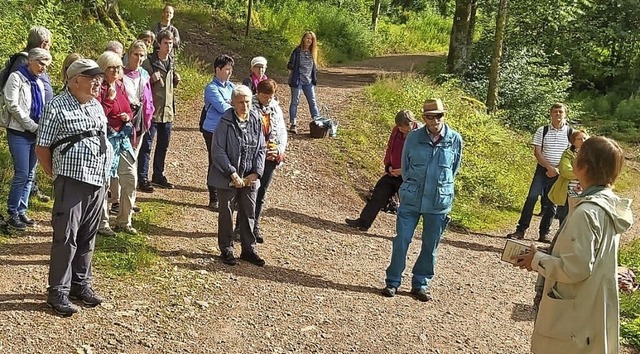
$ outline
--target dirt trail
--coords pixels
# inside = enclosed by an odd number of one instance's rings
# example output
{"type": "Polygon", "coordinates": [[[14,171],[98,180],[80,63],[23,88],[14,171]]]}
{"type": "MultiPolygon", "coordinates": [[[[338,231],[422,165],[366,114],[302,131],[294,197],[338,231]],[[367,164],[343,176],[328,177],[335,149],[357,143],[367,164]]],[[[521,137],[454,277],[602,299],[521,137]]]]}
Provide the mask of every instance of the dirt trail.
{"type": "MultiPolygon", "coordinates": [[[[44,304],[51,228],[43,226],[0,247],[0,352],[5,353],[268,353],[350,352],[371,353],[527,353],[532,326],[533,275],[505,265],[498,258],[505,240],[499,235],[445,233],[439,252],[437,275],[432,286],[434,301],[422,304],[409,296],[406,283],[397,297],[389,299],[380,296],[394,232],[394,216],[382,213],[368,233],[355,232],[343,224],[344,217],[356,215],[364,204],[355,190],[346,189],[335,176],[325,144],[332,144],[332,140],[311,140],[304,128],[310,119],[305,102],[299,106],[302,132],[291,138],[287,163],[278,171],[269,193],[262,226],[267,242],[258,248],[268,264],[263,269],[242,263],[232,268],[219,262],[216,240],[217,214],[206,209],[205,171],[207,150],[196,127],[202,102],[181,102],[168,158],[167,177],[178,185],[178,189],[138,195],[142,208],[149,201],[161,201],[178,209],[176,216],[158,223],[149,239],[163,260],[140,278],[110,279],[96,271],[96,287],[108,302],[96,309],[87,309],[67,320],[53,316],[44,304]]],[[[322,70],[319,77],[318,98],[337,112],[357,98],[362,86],[372,82],[381,71],[401,71],[430,60],[430,56],[393,56],[322,70]]],[[[410,249],[408,264],[413,264],[421,242],[417,238],[410,249]]],[[[355,129],[346,117],[340,117],[341,129],[355,129]]],[[[46,209],[35,215],[48,226],[46,209]]],[[[288,96],[282,91],[282,106],[287,112],[288,96]]]]}

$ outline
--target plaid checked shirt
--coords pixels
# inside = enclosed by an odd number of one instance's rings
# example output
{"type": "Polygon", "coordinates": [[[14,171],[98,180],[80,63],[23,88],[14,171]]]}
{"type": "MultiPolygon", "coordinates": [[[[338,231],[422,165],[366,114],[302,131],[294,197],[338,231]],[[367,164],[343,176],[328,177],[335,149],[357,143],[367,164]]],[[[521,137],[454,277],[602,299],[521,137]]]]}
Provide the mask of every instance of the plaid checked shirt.
{"type": "Polygon", "coordinates": [[[42,117],[39,123],[36,145],[44,147],[49,147],[54,143],[64,138],[82,133],[91,130],[102,130],[105,135],[86,138],[75,144],[62,156],[61,152],[67,144],[63,144],[54,150],[52,156],[52,170],[54,179],[59,175],[69,177],[96,186],[105,186],[109,179],[109,172],[113,155],[111,144],[106,143],[107,152],[100,153],[100,139],[106,139],[107,120],[102,107],[95,98],[84,104],[80,103],[66,88],[62,93],[53,98],[45,107],[42,117]]]}

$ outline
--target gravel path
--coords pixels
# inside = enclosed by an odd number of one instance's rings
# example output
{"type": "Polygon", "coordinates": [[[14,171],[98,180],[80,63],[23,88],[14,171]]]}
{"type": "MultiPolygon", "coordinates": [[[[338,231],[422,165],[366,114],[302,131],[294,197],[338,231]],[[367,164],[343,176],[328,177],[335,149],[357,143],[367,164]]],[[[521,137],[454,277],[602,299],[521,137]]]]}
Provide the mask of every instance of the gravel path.
{"type": "MultiPolygon", "coordinates": [[[[527,353],[532,326],[533,275],[508,266],[499,260],[505,231],[490,235],[446,232],[439,251],[438,273],[432,287],[434,301],[422,304],[409,296],[406,284],[394,299],[380,296],[394,232],[394,215],[382,214],[368,233],[356,232],[342,224],[345,217],[355,215],[364,204],[356,190],[346,189],[335,176],[335,165],[323,145],[336,143],[331,140],[311,140],[304,129],[309,119],[305,102],[300,107],[303,131],[291,139],[288,162],[277,173],[269,194],[262,226],[267,242],[258,248],[268,264],[261,269],[243,262],[232,268],[217,259],[216,227],[217,214],[206,209],[205,168],[207,159],[203,140],[196,127],[202,102],[181,103],[168,158],[168,178],[179,186],[174,190],[140,195],[140,202],[160,199],[181,211],[158,225],[159,234],[149,236],[150,244],[157,248],[162,261],[138,277],[109,279],[96,270],[96,288],[108,301],[96,309],[85,309],[71,318],[55,317],[44,304],[50,237],[47,210],[36,214],[43,226],[0,247],[0,353],[350,353],[527,353]]],[[[429,55],[377,58],[349,66],[329,68],[320,73],[318,99],[338,112],[357,97],[362,86],[372,81],[382,71],[409,70],[414,64],[430,60],[429,55]]],[[[416,239],[409,252],[409,265],[416,259],[421,240],[416,239]]],[[[346,117],[339,117],[342,129],[353,129],[346,117]]],[[[280,94],[285,112],[289,104],[286,91],[280,94]]]]}

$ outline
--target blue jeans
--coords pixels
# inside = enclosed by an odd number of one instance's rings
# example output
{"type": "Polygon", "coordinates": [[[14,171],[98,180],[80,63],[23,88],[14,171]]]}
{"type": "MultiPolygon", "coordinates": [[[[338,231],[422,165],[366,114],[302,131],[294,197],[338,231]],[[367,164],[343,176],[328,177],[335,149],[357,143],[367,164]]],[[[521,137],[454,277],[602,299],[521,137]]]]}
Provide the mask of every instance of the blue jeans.
{"type": "Polygon", "coordinates": [[[398,288],[401,283],[401,277],[406,265],[407,254],[408,248],[412,240],[415,229],[421,216],[423,220],[422,245],[420,253],[413,267],[412,289],[427,288],[435,273],[436,254],[440,239],[448,223],[449,219],[448,214],[422,214],[415,211],[409,210],[401,203],[397,213],[396,230],[397,234],[393,240],[391,261],[386,271],[386,285],[391,287],[398,288]]]}
{"type": "Polygon", "coordinates": [[[289,110],[290,116],[290,124],[296,124],[297,120],[297,110],[301,91],[303,92],[307,100],[309,106],[310,112],[312,118],[319,116],[319,113],[316,101],[315,88],[314,84],[309,84],[296,87],[291,87],[291,101],[289,110]]]}
{"type": "Polygon", "coordinates": [[[556,206],[548,199],[547,195],[553,184],[557,179],[557,177],[550,178],[546,176],[546,169],[538,164],[535,171],[533,179],[530,186],[527,198],[523,207],[519,221],[518,220],[517,230],[523,232],[528,229],[533,215],[533,211],[539,197],[542,197],[542,204],[544,213],[540,222],[539,234],[542,236],[546,236],[549,232],[553,219],[556,213],[556,206]]]}
{"type": "Polygon", "coordinates": [[[172,122],[160,123],[153,122],[149,130],[142,138],[141,146],[138,155],[138,182],[148,181],[148,177],[151,149],[154,137],[157,135],[157,140],[153,163],[153,172],[152,179],[160,179],[164,176],[165,162],[167,150],[169,145],[172,126],[172,122]]]}
{"type": "Polygon", "coordinates": [[[8,197],[7,208],[9,215],[25,214],[28,207],[29,196],[35,177],[35,172],[37,161],[35,153],[35,138],[31,138],[20,135],[7,130],[7,137],[9,149],[13,161],[14,173],[8,197]]]}

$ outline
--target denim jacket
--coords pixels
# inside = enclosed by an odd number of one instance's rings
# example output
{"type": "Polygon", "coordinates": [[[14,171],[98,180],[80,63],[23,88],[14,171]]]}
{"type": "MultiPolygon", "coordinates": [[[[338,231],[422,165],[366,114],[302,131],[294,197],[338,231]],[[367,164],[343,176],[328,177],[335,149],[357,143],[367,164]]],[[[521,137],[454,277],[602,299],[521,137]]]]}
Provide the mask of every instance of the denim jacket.
{"type": "Polygon", "coordinates": [[[399,194],[401,206],[420,213],[433,214],[446,214],[450,212],[454,196],[454,179],[459,169],[462,155],[462,137],[447,125],[443,126],[444,134],[440,141],[434,145],[428,134],[426,127],[410,132],[406,139],[402,154],[402,172],[403,182],[399,190],[399,194]]]}

